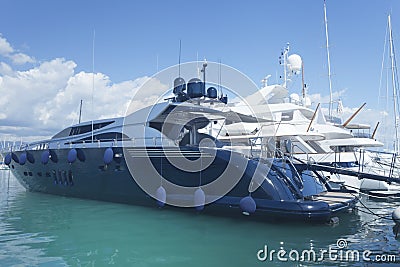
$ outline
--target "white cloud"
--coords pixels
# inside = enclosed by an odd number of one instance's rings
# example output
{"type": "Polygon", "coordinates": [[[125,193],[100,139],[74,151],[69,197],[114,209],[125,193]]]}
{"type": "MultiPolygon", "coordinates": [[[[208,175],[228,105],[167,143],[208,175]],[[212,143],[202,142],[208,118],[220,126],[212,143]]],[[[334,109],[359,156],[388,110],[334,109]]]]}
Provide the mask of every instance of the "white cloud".
{"type": "Polygon", "coordinates": [[[25,54],[21,53],[16,53],[8,56],[12,61],[12,62],[17,65],[22,65],[28,63],[33,63],[36,61],[33,58],[25,54]]]}
{"type": "Polygon", "coordinates": [[[24,71],[14,71],[10,68],[5,67],[8,71],[0,74],[0,112],[0,137],[13,134],[34,140],[44,136],[49,137],[65,127],[78,122],[80,100],[83,99],[82,121],[120,116],[124,115],[132,98],[136,96],[139,101],[134,101],[134,107],[137,109],[154,103],[166,88],[159,83],[151,81],[150,77],[144,77],[119,83],[113,83],[107,75],[100,73],[95,74],[83,72],[75,73],[76,63],[62,58],[58,58],[53,60],[44,62],[38,66],[24,71]],[[150,90],[138,90],[144,83],[154,85],[154,89],[150,90]]]}
{"type": "MultiPolygon", "coordinates": [[[[28,63],[34,63],[35,59],[32,57],[23,53],[16,51],[7,40],[6,38],[2,37],[1,32],[0,35],[0,56],[2,56],[11,59],[12,63],[16,65],[22,65],[28,63]]],[[[1,71],[1,67],[0,70],[1,71]]]]}
{"type": "MultiPolygon", "coordinates": [[[[310,99],[313,104],[321,103],[322,104],[328,104],[330,100],[330,96],[328,95],[323,95],[323,96],[319,93],[315,93],[317,94],[313,94],[309,95],[310,99]]],[[[341,96],[345,94],[346,90],[347,89],[343,89],[341,90],[332,92],[332,97],[333,101],[336,101],[341,98],[341,96]]]]}
{"type": "Polygon", "coordinates": [[[12,69],[9,65],[3,62],[0,62],[0,75],[12,75],[13,70],[12,69]]]}
{"type": "Polygon", "coordinates": [[[11,46],[9,42],[0,34],[0,55],[1,55],[5,56],[10,54],[14,52],[14,50],[11,46]]]}

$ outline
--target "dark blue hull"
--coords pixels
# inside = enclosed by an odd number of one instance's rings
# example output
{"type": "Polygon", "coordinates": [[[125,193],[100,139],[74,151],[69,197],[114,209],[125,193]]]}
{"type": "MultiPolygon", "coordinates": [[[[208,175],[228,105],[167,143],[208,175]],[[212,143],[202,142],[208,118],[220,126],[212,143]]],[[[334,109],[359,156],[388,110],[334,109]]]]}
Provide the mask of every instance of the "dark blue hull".
{"type": "MultiPolygon", "coordinates": [[[[37,150],[27,151],[29,155],[28,160],[22,165],[18,162],[23,152],[13,152],[14,158],[9,165],[12,172],[22,185],[30,191],[72,197],[83,198],[114,202],[157,207],[157,201],[142,190],[132,177],[124,157],[114,157],[111,163],[105,165],[103,156],[105,148],[84,148],[84,161],[77,159],[72,163],[68,163],[68,153],[70,149],[60,149],[51,151],[55,156],[45,164],[41,161],[43,150],[37,150]]],[[[293,220],[326,222],[337,213],[355,206],[356,198],[347,198],[338,202],[333,205],[321,200],[297,198],[288,186],[288,182],[271,173],[280,172],[272,168],[271,172],[264,174],[267,179],[252,195],[257,207],[256,211],[249,217],[258,218],[262,220],[276,218],[285,218],[293,220]]],[[[258,162],[245,158],[248,164],[240,180],[232,190],[213,203],[205,205],[203,212],[212,212],[223,216],[238,215],[242,213],[240,202],[243,198],[249,195],[248,188],[254,172],[254,167],[258,162]]],[[[199,173],[182,171],[172,165],[161,155],[150,158],[152,162],[167,180],[183,186],[199,187],[199,173]]],[[[231,152],[224,152],[216,155],[217,156],[210,166],[201,173],[201,184],[207,184],[216,179],[227,166],[226,156],[231,152]]],[[[136,167],[139,174],[141,169],[140,159],[136,159],[136,167]]],[[[122,152],[122,148],[112,148],[117,153],[122,152]]],[[[187,210],[196,210],[193,208],[180,208],[187,210]]],[[[335,192],[327,192],[326,194],[335,194],[335,192]]]]}

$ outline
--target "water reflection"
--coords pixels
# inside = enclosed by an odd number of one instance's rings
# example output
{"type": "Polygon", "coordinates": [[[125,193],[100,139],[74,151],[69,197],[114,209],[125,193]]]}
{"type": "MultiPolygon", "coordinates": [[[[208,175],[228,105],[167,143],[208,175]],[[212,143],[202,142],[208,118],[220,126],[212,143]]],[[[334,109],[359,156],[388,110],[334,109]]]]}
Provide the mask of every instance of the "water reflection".
{"type": "Polygon", "coordinates": [[[46,256],[46,251],[44,247],[55,240],[52,236],[42,232],[31,231],[17,226],[22,219],[26,208],[18,204],[18,201],[25,198],[26,192],[12,176],[9,171],[2,170],[0,173],[0,266],[34,266],[39,265],[46,266],[63,265],[62,259],[58,257],[50,257],[46,256]]]}
{"type": "MultiPolygon", "coordinates": [[[[393,222],[382,219],[377,220],[375,216],[357,211],[340,216],[340,223],[334,226],[293,223],[268,223],[249,221],[246,217],[228,218],[165,209],[149,208],[77,199],[26,192],[7,171],[1,172],[0,191],[0,266],[17,265],[61,266],[65,265],[80,266],[114,264],[118,265],[157,266],[205,266],[252,266],[256,265],[265,266],[269,262],[258,262],[256,253],[266,245],[271,249],[302,250],[312,248],[316,251],[334,246],[339,238],[345,239],[350,249],[369,249],[377,253],[399,253],[399,244],[393,233],[393,222]]],[[[386,214],[400,203],[394,202],[375,202],[362,198],[363,202],[376,213],[386,214]]],[[[302,266],[302,263],[283,263],[275,260],[274,265],[302,266]]],[[[337,266],[338,262],[325,261],[317,264],[337,266]]],[[[350,263],[356,266],[361,263],[350,263]]]]}

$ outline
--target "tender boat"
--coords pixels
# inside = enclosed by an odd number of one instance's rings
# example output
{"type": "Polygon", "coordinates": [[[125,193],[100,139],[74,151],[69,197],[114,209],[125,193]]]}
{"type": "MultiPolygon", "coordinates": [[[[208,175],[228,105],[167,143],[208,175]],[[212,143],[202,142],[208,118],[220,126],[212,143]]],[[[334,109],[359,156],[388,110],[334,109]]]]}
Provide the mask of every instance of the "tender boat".
{"type": "Polygon", "coordinates": [[[237,123],[256,123],[265,120],[226,109],[212,108],[217,104],[224,106],[227,102],[227,97],[217,95],[215,88],[211,87],[206,91],[206,82],[195,78],[186,83],[184,79],[180,77],[174,80],[173,97],[134,112],[128,116],[85,122],[65,128],[50,139],[31,143],[19,148],[14,148],[4,154],[5,163],[9,166],[12,173],[25,188],[30,191],[64,196],[166,208],[176,207],[182,209],[206,212],[215,212],[221,215],[245,214],[263,220],[274,218],[326,222],[338,213],[355,206],[357,199],[352,191],[331,188],[324,177],[310,171],[297,172],[288,157],[274,158],[274,153],[267,150],[256,158],[231,148],[229,141],[223,142],[200,130],[206,128],[210,123],[223,120],[226,125],[237,123]]]}

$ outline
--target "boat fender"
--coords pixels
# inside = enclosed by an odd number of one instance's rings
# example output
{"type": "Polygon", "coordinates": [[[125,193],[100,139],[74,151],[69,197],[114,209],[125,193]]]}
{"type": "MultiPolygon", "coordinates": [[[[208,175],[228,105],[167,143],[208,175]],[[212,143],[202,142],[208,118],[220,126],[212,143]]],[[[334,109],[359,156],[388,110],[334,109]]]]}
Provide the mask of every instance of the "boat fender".
{"type": "Polygon", "coordinates": [[[11,154],[12,153],[8,153],[5,157],[4,162],[7,166],[10,165],[12,159],[11,154]]]}
{"type": "Polygon", "coordinates": [[[160,186],[156,191],[157,206],[158,205],[160,207],[164,207],[166,202],[166,191],[163,186],[160,186]]]}
{"type": "Polygon", "coordinates": [[[53,150],[49,150],[50,156],[50,158],[52,162],[56,163],[58,162],[58,158],[57,155],[53,150]]]}
{"type": "Polygon", "coordinates": [[[393,221],[397,224],[400,224],[400,207],[397,207],[392,213],[392,217],[393,221]]]}
{"type": "Polygon", "coordinates": [[[395,225],[393,227],[393,234],[394,232],[396,239],[398,236],[398,235],[400,228],[400,207],[397,207],[392,213],[392,218],[395,223],[395,225]]]}
{"type": "Polygon", "coordinates": [[[242,213],[245,215],[250,215],[250,214],[255,212],[256,210],[256,204],[254,200],[251,196],[247,196],[241,199],[239,204],[241,209],[242,209],[242,213]]]}
{"type": "Polygon", "coordinates": [[[84,162],[86,159],[85,155],[83,150],[78,148],[77,150],[76,148],[77,152],[77,158],[82,162],[84,162]]]}
{"type": "Polygon", "coordinates": [[[27,155],[26,152],[23,152],[20,156],[19,161],[20,165],[24,165],[25,164],[27,159],[27,155]]]}
{"type": "Polygon", "coordinates": [[[337,217],[331,217],[329,220],[329,224],[332,225],[338,225],[340,221],[341,220],[337,217]]]}
{"type": "Polygon", "coordinates": [[[393,227],[393,232],[395,236],[396,239],[398,237],[399,229],[400,231],[399,227],[400,229],[400,224],[396,223],[393,227]]]}
{"type": "Polygon", "coordinates": [[[13,160],[17,163],[19,163],[19,159],[17,155],[16,154],[11,152],[11,156],[13,160]]]}
{"type": "Polygon", "coordinates": [[[72,164],[73,163],[76,161],[77,157],[77,150],[74,148],[73,148],[69,150],[67,157],[68,163],[72,164]]]}
{"type": "Polygon", "coordinates": [[[41,160],[42,164],[46,165],[48,163],[50,156],[50,152],[48,151],[44,151],[41,156],[41,160]]]}
{"type": "Polygon", "coordinates": [[[27,159],[29,163],[34,164],[35,162],[34,156],[30,153],[27,152],[27,159]]]}
{"type": "Polygon", "coordinates": [[[197,211],[202,211],[204,209],[205,201],[205,195],[204,191],[200,188],[199,188],[195,191],[194,196],[194,204],[197,211]]]}
{"type": "Polygon", "coordinates": [[[110,147],[105,150],[103,160],[106,165],[110,164],[111,163],[113,159],[114,153],[111,147],[110,147]]]}

